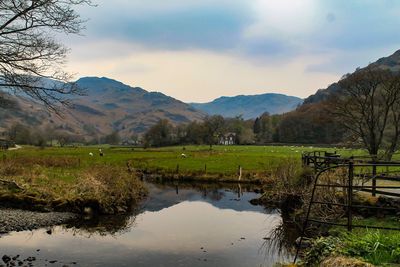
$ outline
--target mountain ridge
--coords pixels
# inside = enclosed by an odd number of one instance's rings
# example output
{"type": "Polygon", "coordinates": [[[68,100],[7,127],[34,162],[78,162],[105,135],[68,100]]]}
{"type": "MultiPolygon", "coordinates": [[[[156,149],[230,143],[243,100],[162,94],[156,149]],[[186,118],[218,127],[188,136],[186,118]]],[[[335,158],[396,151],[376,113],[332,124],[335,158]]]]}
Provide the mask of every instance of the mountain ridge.
{"type": "MultiPolygon", "coordinates": [[[[382,57],[374,62],[369,64],[365,67],[361,68],[357,68],[356,71],[359,70],[364,69],[368,67],[376,67],[393,71],[400,71],[400,49],[392,54],[386,57],[382,57]]],[[[338,82],[330,84],[327,88],[322,89],[318,89],[315,93],[311,95],[304,100],[304,104],[308,104],[317,103],[326,100],[332,93],[337,93],[340,89],[338,82]]],[[[343,77],[345,78],[345,74],[343,77]]]]}
{"type": "Polygon", "coordinates": [[[185,103],[159,92],[151,92],[139,87],[134,87],[106,77],[92,77],[79,78],[75,83],[85,94],[69,96],[73,109],[60,108],[63,118],[48,112],[37,102],[21,96],[8,96],[17,103],[12,111],[0,107],[0,132],[4,131],[19,122],[44,129],[50,127],[69,134],[84,136],[86,140],[97,136],[103,136],[116,131],[124,138],[128,138],[133,135],[142,134],[161,119],[169,119],[174,125],[201,119],[206,115],[194,109],[185,103]]]}
{"type": "Polygon", "coordinates": [[[193,107],[202,111],[210,115],[221,115],[225,117],[230,117],[243,116],[244,119],[253,119],[267,112],[271,114],[281,114],[295,109],[303,101],[301,98],[278,93],[263,93],[265,94],[245,95],[239,95],[230,97],[228,96],[222,96],[210,102],[204,103],[188,103],[193,107]]]}

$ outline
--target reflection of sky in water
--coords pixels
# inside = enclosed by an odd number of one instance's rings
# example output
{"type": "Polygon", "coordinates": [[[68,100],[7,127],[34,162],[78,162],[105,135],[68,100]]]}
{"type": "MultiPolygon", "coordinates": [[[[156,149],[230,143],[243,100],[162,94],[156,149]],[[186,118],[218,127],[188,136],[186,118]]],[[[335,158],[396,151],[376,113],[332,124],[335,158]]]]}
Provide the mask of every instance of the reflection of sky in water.
{"type": "Polygon", "coordinates": [[[56,227],[51,235],[46,234],[45,230],[30,232],[15,233],[0,238],[0,252],[4,254],[20,254],[25,257],[37,255],[38,260],[35,264],[40,266],[45,264],[44,259],[57,260],[60,266],[75,261],[81,266],[271,266],[275,262],[286,258],[279,255],[273,247],[266,256],[264,250],[260,250],[264,241],[262,238],[266,236],[270,230],[281,222],[281,217],[275,210],[270,213],[263,212],[263,207],[249,205],[248,200],[254,197],[254,193],[244,193],[239,200],[234,198],[235,192],[220,190],[214,192],[213,197],[207,197],[202,192],[188,189],[182,190],[176,196],[175,188],[168,188],[161,189],[152,188],[150,199],[144,204],[144,211],[134,219],[133,226],[130,230],[115,236],[108,235],[104,236],[94,235],[89,237],[81,232],[74,234],[73,229],[66,230],[62,227],[56,227]],[[172,204],[162,206],[163,199],[169,199],[172,204]],[[40,248],[40,252],[35,251],[40,248]]]}

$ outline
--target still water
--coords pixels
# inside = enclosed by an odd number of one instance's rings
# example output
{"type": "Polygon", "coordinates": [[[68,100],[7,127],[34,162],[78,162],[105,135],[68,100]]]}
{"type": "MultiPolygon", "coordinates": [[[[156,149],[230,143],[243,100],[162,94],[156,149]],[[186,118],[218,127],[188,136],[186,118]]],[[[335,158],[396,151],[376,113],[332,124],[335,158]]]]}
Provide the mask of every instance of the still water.
{"type": "Polygon", "coordinates": [[[148,184],[151,193],[139,210],[130,216],[118,217],[106,217],[96,220],[76,222],[70,225],[10,234],[0,237],[0,254],[19,255],[25,258],[31,256],[35,257],[34,266],[196,266],[272,266],[277,262],[289,261],[294,257],[285,246],[290,243],[288,230],[284,223],[279,210],[251,205],[249,200],[259,197],[250,187],[234,185],[199,184],[195,185],[183,184],[148,184]]]}

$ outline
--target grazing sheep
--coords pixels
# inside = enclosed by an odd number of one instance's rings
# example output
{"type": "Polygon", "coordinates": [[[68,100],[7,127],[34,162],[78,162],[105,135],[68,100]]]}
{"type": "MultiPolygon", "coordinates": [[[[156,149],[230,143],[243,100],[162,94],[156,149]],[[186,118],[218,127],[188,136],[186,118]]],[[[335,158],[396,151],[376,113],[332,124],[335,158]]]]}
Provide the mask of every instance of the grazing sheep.
{"type": "Polygon", "coordinates": [[[187,155],[183,153],[181,155],[182,158],[187,158],[187,155]]]}
{"type": "Polygon", "coordinates": [[[94,154],[91,152],[90,151],[89,156],[93,157],[94,154]]]}

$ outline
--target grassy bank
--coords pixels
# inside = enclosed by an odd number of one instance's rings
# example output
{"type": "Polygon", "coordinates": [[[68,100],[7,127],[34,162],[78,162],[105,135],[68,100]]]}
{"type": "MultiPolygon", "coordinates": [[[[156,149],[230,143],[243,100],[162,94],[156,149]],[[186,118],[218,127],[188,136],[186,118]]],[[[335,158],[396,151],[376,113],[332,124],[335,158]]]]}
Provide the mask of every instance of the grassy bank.
{"type": "MultiPolygon", "coordinates": [[[[242,170],[241,182],[251,182],[267,184],[274,184],[275,192],[286,189],[291,188],[292,177],[297,177],[302,170],[301,165],[301,152],[314,151],[315,147],[295,146],[214,146],[211,151],[208,146],[187,146],[145,149],[141,148],[112,147],[108,146],[96,147],[50,147],[46,148],[26,147],[17,150],[0,152],[0,179],[7,181],[15,181],[16,186],[1,186],[0,198],[1,202],[22,203],[36,207],[60,210],[65,209],[82,211],[83,207],[90,206],[105,213],[111,213],[128,210],[127,204],[138,199],[143,195],[144,189],[136,177],[144,173],[148,176],[167,179],[173,179],[222,182],[239,182],[239,166],[242,170]],[[99,147],[103,152],[103,156],[99,156],[99,147]]],[[[344,155],[364,152],[345,149],[333,149],[344,155]]]]}
{"type": "MultiPolygon", "coordinates": [[[[367,229],[369,228],[356,229],[349,233],[342,228],[332,228],[329,233],[329,236],[315,239],[311,247],[306,253],[303,262],[303,266],[367,266],[364,262],[378,266],[400,266],[400,232],[394,231],[367,229]],[[349,261],[358,262],[358,265],[338,265],[339,260],[344,261],[351,262],[349,261]],[[348,260],[351,258],[357,260],[348,260]]],[[[358,219],[355,223],[374,226],[393,227],[398,227],[399,223],[399,218],[389,218],[381,219],[372,218],[368,219],[358,219]]]]}
{"type": "Polygon", "coordinates": [[[80,166],[73,157],[42,157],[38,155],[35,157],[31,156],[21,157],[6,157],[1,160],[0,168],[0,202],[4,205],[19,208],[38,210],[70,211],[80,213],[98,213],[107,214],[124,213],[130,211],[133,204],[139,201],[146,193],[144,186],[134,173],[129,172],[124,168],[114,165],[101,165],[95,164],[88,166],[80,166]]]}

